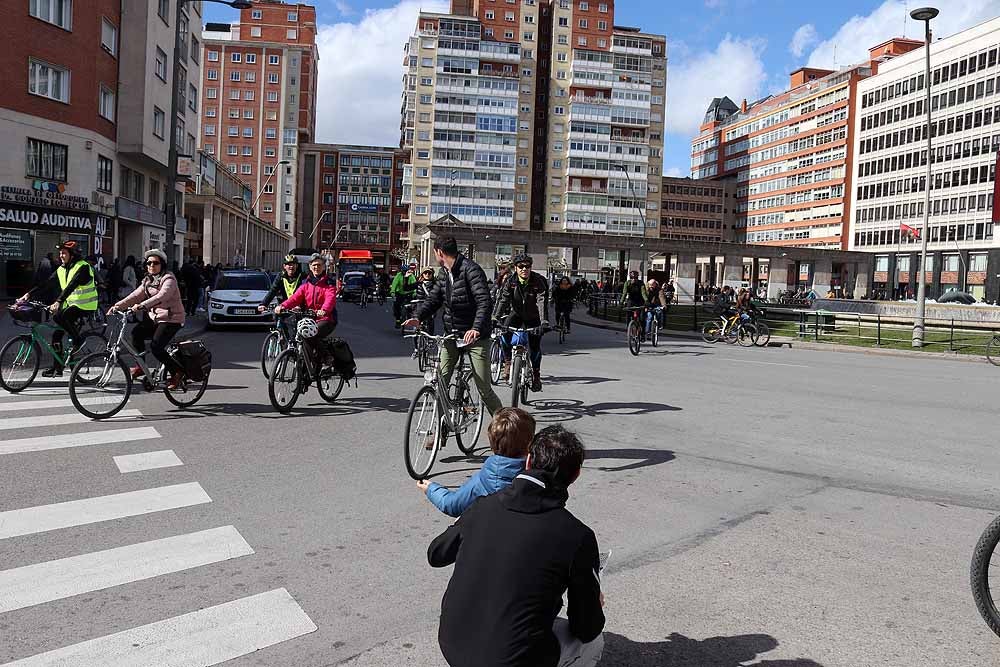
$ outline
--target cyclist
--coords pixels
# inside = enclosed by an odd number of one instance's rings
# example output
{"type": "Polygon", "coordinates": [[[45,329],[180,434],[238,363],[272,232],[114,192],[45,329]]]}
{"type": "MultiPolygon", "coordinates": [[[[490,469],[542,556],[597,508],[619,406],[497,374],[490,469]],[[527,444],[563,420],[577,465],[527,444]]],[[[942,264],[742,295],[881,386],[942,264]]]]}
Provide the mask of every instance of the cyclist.
{"type": "MultiPolygon", "coordinates": [[[[417,306],[414,317],[403,323],[407,327],[415,327],[423,320],[430,318],[443,306],[445,331],[463,335],[464,347],[468,352],[476,385],[486,407],[492,416],[503,406],[494,391],[491,384],[489,345],[491,330],[491,303],[486,274],[480,266],[460,253],[454,237],[438,237],[434,243],[434,252],[441,269],[427,299],[417,306]]],[[[440,351],[440,365],[444,387],[448,385],[458,361],[459,350],[455,340],[443,342],[440,351]]]]}
{"type": "MultiPolygon", "coordinates": [[[[433,289],[435,284],[434,271],[428,267],[422,271],[418,279],[417,286],[415,292],[414,298],[420,301],[423,301],[429,298],[433,289]]],[[[434,336],[434,316],[421,321],[422,330],[434,336]]]]}
{"type": "Polygon", "coordinates": [[[629,278],[624,285],[620,298],[621,305],[634,308],[643,306],[646,304],[648,297],[646,285],[639,277],[639,272],[634,270],[629,273],[629,278]]]}
{"type": "Polygon", "coordinates": [[[557,285],[552,291],[552,297],[554,304],[557,325],[564,325],[567,334],[570,330],[570,316],[578,292],[577,287],[573,285],[569,277],[563,276],[559,281],[557,285]]]}
{"type": "MultiPolygon", "coordinates": [[[[498,320],[504,319],[506,326],[529,329],[538,327],[547,328],[549,324],[549,294],[548,283],[542,275],[532,271],[532,260],[529,255],[521,254],[513,259],[515,271],[499,288],[494,317],[498,320]],[[539,296],[543,298],[543,311],[539,314],[538,301],[539,296]]],[[[541,343],[541,333],[529,333],[528,338],[532,369],[532,380],[531,391],[536,392],[541,391],[540,368],[542,356],[541,343]]],[[[510,347],[512,337],[508,333],[505,337],[505,347],[510,347]]],[[[509,377],[508,363],[505,363],[505,375],[509,377]]]]}
{"type": "Polygon", "coordinates": [[[730,322],[739,312],[735,306],[734,289],[729,285],[723,287],[715,298],[715,304],[716,312],[724,319],[724,331],[728,330],[730,326],[730,322]]]}
{"type": "Polygon", "coordinates": [[[258,312],[263,312],[273,299],[277,298],[279,302],[283,302],[290,298],[302,283],[303,275],[299,261],[292,255],[286,255],[283,262],[282,274],[275,279],[270,289],[258,306],[258,312]]]}
{"type": "Polygon", "coordinates": [[[317,328],[317,333],[304,343],[312,349],[317,358],[324,357],[323,340],[333,333],[338,321],[336,309],[336,285],[332,277],[327,274],[325,258],[315,252],[309,259],[310,275],[306,277],[292,295],[275,308],[276,315],[287,309],[299,307],[315,311],[317,328]]]}
{"type": "Polygon", "coordinates": [[[404,319],[405,307],[413,298],[417,280],[415,276],[416,264],[411,264],[408,266],[401,267],[400,270],[394,278],[390,290],[390,295],[394,297],[394,304],[393,308],[394,314],[395,328],[399,328],[402,321],[404,319]]]}
{"type": "MultiPolygon", "coordinates": [[[[150,350],[155,358],[164,365],[169,374],[167,387],[172,390],[177,389],[183,377],[183,367],[167,353],[167,346],[185,323],[185,310],[176,276],[167,270],[167,256],[161,249],[151,249],[144,253],[146,274],[137,288],[112,306],[111,310],[123,310],[128,308],[135,313],[144,310],[148,312],[148,316],[140,320],[131,333],[133,348],[140,353],[144,353],[146,340],[150,340],[150,350]]],[[[135,379],[143,376],[142,366],[137,365],[130,371],[135,379]]]]}
{"type": "MultiPolygon", "coordinates": [[[[74,241],[67,241],[55,247],[59,252],[61,264],[51,275],[46,282],[38,285],[18,299],[19,302],[30,300],[33,294],[59,291],[55,301],[49,306],[49,310],[53,315],[52,320],[59,328],[53,332],[52,346],[63,358],[62,339],[67,332],[74,341],[80,340],[80,320],[91,316],[97,311],[99,298],[93,269],[83,258],[78,244],[74,241]]],[[[54,358],[52,367],[42,373],[44,377],[62,376],[63,366],[54,358]]]]}
{"type": "Polygon", "coordinates": [[[511,273],[511,266],[509,262],[502,262],[497,266],[498,272],[496,280],[491,289],[491,298],[494,304],[496,303],[500,286],[504,283],[511,273]]]}
{"type": "Polygon", "coordinates": [[[666,293],[656,279],[650,278],[646,285],[647,298],[645,304],[647,308],[646,313],[645,332],[647,336],[651,333],[652,325],[655,317],[658,328],[662,328],[664,316],[663,314],[668,304],[666,293]]]}

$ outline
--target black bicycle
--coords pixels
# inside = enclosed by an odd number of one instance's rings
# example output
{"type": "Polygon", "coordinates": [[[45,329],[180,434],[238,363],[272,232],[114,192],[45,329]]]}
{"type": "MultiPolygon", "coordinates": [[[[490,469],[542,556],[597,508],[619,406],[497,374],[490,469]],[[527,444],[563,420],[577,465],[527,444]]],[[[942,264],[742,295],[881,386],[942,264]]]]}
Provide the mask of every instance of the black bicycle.
{"type": "Polygon", "coordinates": [[[977,542],[973,554],[970,571],[970,580],[974,601],[982,617],[993,632],[1000,637],[1000,611],[998,605],[1000,590],[1000,553],[997,553],[997,546],[1000,541],[1000,517],[996,517],[986,528],[977,542]]]}
{"type": "Polygon", "coordinates": [[[562,311],[557,314],[556,322],[556,326],[559,336],[559,343],[563,345],[569,332],[570,326],[570,315],[569,311],[562,311]]]}
{"type": "Polygon", "coordinates": [[[275,361],[281,353],[289,347],[291,339],[288,319],[294,316],[293,312],[286,311],[275,315],[275,321],[262,346],[261,359],[261,369],[265,378],[269,379],[275,361]]]}
{"type": "Polygon", "coordinates": [[[315,383],[321,398],[331,405],[338,398],[349,378],[335,368],[331,340],[316,341],[316,311],[293,309],[300,318],[297,323],[295,335],[288,348],[278,355],[274,363],[268,385],[268,393],[271,404],[280,413],[289,414],[300,396],[306,392],[311,383],[315,383]]]}

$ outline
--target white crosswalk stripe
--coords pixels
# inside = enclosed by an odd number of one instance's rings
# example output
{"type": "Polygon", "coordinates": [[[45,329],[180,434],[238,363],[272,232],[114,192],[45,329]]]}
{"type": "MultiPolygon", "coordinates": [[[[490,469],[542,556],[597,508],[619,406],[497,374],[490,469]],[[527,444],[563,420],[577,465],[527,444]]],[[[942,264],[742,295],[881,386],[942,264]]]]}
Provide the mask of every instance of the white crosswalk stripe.
{"type": "Polygon", "coordinates": [[[315,631],[317,627],[286,590],[282,588],[218,605],[9,663],[5,667],[90,667],[94,665],[105,667],[133,667],[139,665],[155,665],[159,667],[208,667],[315,631]]]}
{"type": "Polygon", "coordinates": [[[193,482],[130,492],[0,512],[0,539],[44,532],[64,528],[135,516],[211,502],[211,498],[198,483],[193,482]]]}
{"type": "MultiPolygon", "coordinates": [[[[28,417],[6,418],[0,421],[0,430],[9,430],[48,426],[84,423],[93,423],[91,419],[79,413],[68,413],[65,414],[28,417]]],[[[130,409],[120,411],[114,418],[102,421],[99,423],[113,423],[131,419],[142,416],[140,410],[130,409]]]]}
{"type": "Polygon", "coordinates": [[[0,572],[0,614],[10,611],[176,572],[252,554],[253,550],[232,525],[25,566],[0,572]]]}
{"type": "Polygon", "coordinates": [[[154,427],[136,427],[132,428],[115,429],[62,435],[57,438],[52,436],[43,436],[6,440],[0,440],[0,455],[61,449],[96,445],[156,439],[162,437],[154,427]]]}
{"type": "Polygon", "coordinates": [[[125,473],[170,467],[183,466],[182,462],[172,449],[127,455],[114,456],[113,460],[121,472],[125,473]]]}
{"type": "MultiPolygon", "coordinates": [[[[73,403],[69,398],[63,399],[33,400],[0,402],[0,412],[6,412],[25,411],[72,407],[73,403]]],[[[105,398],[85,398],[78,399],[84,405],[94,405],[106,402],[105,398]]]]}
{"type": "Polygon", "coordinates": [[[45,396],[68,396],[68,388],[54,387],[30,387],[16,393],[11,393],[4,391],[0,391],[0,401],[16,399],[20,397],[45,396]]]}

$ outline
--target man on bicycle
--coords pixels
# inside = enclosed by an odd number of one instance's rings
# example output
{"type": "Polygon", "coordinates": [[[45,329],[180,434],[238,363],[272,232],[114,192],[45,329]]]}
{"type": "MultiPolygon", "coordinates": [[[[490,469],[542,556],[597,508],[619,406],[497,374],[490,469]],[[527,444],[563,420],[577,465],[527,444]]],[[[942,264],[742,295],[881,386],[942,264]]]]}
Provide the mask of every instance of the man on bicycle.
{"type": "MultiPolygon", "coordinates": [[[[491,303],[486,274],[479,265],[459,253],[456,240],[452,237],[438,237],[434,243],[434,254],[441,268],[438,277],[427,298],[416,309],[414,316],[402,324],[407,327],[415,327],[423,320],[430,318],[443,306],[445,332],[463,335],[463,350],[468,352],[476,385],[484,403],[491,415],[502,408],[502,403],[493,390],[490,375],[489,343],[491,331],[491,303]]],[[[440,367],[444,386],[448,385],[458,361],[459,350],[455,340],[443,342],[440,351],[440,367]]]]}
{"type": "MultiPolygon", "coordinates": [[[[62,343],[64,333],[68,333],[75,343],[81,340],[81,336],[79,327],[81,320],[93,316],[98,307],[99,297],[92,267],[83,259],[81,250],[75,241],[67,241],[57,246],[61,264],[51,275],[47,281],[34,287],[20,298],[18,302],[30,300],[33,294],[51,291],[58,287],[59,293],[54,302],[48,308],[53,315],[52,320],[59,328],[53,332],[52,347],[64,358],[62,343]]],[[[42,373],[43,377],[62,376],[63,368],[58,359],[54,359],[52,367],[42,373]]]]}
{"type": "Polygon", "coordinates": [[[413,298],[416,287],[417,280],[415,275],[416,265],[411,263],[409,266],[403,266],[392,281],[390,291],[390,295],[394,297],[394,304],[393,308],[394,314],[395,328],[399,328],[402,321],[404,319],[405,307],[413,298]]]}
{"type": "Polygon", "coordinates": [[[577,287],[573,285],[568,276],[563,276],[559,281],[557,285],[552,291],[552,298],[555,306],[556,324],[565,328],[566,333],[570,333],[570,316],[577,294],[577,287]]]}
{"type": "Polygon", "coordinates": [[[638,308],[644,306],[648,300],[647,288],[644,282],[639,278],[639,272],[634,270],[629,273],[629,278],[624,285],[621,296],[621,305],[632,308],[638,308]]]}
{"type": "Polygon", "coordinates": [[[332,334],[337,324],[336,299],[336,286],[334,280],[327,275],[325,258],[315,252],[309,259],[310,276],[306,277],[292,295],[274,309],[276,316],[285,310],[298,307],[315,311],[317,328],[317,334],[306,342],[318,358],[323,358],[323,341],[332,334]]]}
{"type": "Polygon", "coordinates": [[[258,306],[258,312],[263,312],[270,303],[276,298],[282,303],[291,297],[302,283],[303,275],[299,261],[292,255],[287,255],[284,259],[281,275],[275,279],[270,289],[258,306]]]}
{"type": "Polygon", "coordinates": [[[647,336],[651,333],[654,317],[658,328],[662,328],[664,316],[663,314],[668,305],[666,295],[660,284],[656,280],[651,278],[646,285],[646,290],[647,296],[645,305],[647,309],[646,313],[645,330],[647,336]]]}
{"type": "MultiPolygon", "coordinates": [[[[505,320],[506,326],[529,329],[540,327],[545,328],[549,327],[549,296],[548,283],[545,278],[538,273],[532,271],[532,257],[522,253],[513,259],[515,271],[499,288],[494,317],[498,320],[505,320]],[[538,305],[539,296],[543,299],[543,310],[540,316],[538,305]]],[[[540,367],[542,356],[541,343],[542,333],[529,333],[528,338],[532,369],[532,380],[531,391],[541,392],[540,367]]],[[[506,349],[511,345],[511,335],[505,335],[506,349]]],[[[509,376],[509,371],[505,362],[505,375],[509,376]]]]}

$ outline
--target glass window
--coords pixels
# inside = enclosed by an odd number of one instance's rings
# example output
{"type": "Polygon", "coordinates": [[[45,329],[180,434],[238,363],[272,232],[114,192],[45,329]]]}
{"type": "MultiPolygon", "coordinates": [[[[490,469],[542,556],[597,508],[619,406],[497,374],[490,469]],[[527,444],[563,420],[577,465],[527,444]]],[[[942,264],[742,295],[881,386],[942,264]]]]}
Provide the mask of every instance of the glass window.
{"type": "Polygon", "coordinates": [[[67,178],[67,164],[68,148],[64,145],[55,144],[34,139],[28,137],[26,147],[26,176],[65,182],[67,178]]]}
{"type": "Polygon", "coordinates": [[[29,5],[29,12],[31,16],[68,30],[72,28],[72,0],[30,0],[29,5]]]}
{"type": "Polygon", "coordinates": [[[104,192],[111,193],[112,189],[113,171],[113,160],[99,155],[98,158],[97,179],[96,190],[104,192]]]}
{"type": "Polygon", "coordinates": [[[101,45],[106,51],[112,55],[116,55],[117,51],[117,27],[112,23],[106,19],[102,19],[102,32],[101,45]]]}
{"type": "MultiPolygon", "coordinates": [[[[155,60],[155,75],[166,83],[167,77],[167,68],[166,70],[167,57],[165,53],[157,46],[155,60]]],[[[211,73],[213,70],[209,70],[211,73]]]]}
{"type": "Polygon", "coordinates": [[[110,121],[114,122],[115,118],[115,95],[113,91],[105,86],[101,84],[99,94],[99,114],[104,118],[110,121]]]}
{"type": "Polygon", "coordinates": [[[63,102],[69,103],[69,92],[70,74],[68,70],[34,60],[29,60],[29,67],[28,88],[30,93],[63,102]]]}

